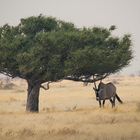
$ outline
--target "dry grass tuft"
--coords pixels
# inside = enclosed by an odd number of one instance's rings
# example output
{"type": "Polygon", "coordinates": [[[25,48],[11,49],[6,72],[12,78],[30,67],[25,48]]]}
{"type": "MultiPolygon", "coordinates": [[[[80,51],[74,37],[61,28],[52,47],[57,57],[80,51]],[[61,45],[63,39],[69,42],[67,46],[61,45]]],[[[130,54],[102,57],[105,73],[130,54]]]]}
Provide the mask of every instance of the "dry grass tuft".
{"type": "Polygon", "coordinates": [[[12,97],[10,97],[10,102],[13,102],[18,101],[16,98],[12,97]]]}
{"type": "Polygon", "coordinates": [[[77,105],[76,105],[72,107],[67,107],[66,110],[68,112],[72,111],[76,111],[77,109],[77,105]]]}
{"type": "Polygon", "coordinates": [[[47,107],[42,109],[43,112],[56,112],[57,111],[56,107],[52,106],[54,107],[47,107]]]}
{"type": "Polygon", "coordinates": [[[139,102],[135,105],[137,105],[136,111],[139,112],[140,112],[140,102],[139,102]]]}
{"type": "Polygon", "coordinates": [[[22,136],[26,136],[26,137],[35,135],[35,131],[34,133],[33,130],[32,130],[25,128],[22,130],[18,131],[18,135],[22,136]]]}
{"type": "Polygon", "coordinates": [[[72,128],[63,127],[65,128],[53,129],[48,131],[48,134],[51,135],[73,135],[81,133],[79,131],[72,128]]]}

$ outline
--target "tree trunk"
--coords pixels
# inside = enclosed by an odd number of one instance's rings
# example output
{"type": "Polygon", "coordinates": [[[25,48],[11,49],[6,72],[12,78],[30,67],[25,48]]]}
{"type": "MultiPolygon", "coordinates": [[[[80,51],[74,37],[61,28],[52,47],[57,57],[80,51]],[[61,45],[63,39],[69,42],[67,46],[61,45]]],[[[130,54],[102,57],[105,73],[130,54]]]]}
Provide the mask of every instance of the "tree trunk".
{"type": "Polygon", "coordinates": [[[39,83],[35,84],[32,83],[34,82],[28,82],[28,91],[27,98],[26,111],[31,112],[38,112],[39,110],[39,95],[40,87],[41,85],[39,83]]]}

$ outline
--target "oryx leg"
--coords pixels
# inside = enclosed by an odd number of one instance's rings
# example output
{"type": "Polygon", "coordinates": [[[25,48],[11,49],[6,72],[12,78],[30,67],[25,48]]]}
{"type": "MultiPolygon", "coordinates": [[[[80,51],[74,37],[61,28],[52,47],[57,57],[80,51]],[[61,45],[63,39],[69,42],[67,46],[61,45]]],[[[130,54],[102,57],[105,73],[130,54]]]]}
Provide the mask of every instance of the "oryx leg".
{"type": "Polygon", "coordinates": [[[114,105],[113,104],[113,99],[111,97],[110,100],[112,107],[112,109],[114,105]]]}
{"type": "Polygon", "coordinates": [[[115,101],[116,97],[114,95],[113,98],[112,108],[115,107],[115,101]]]}
{"type": "Polygon", "coordinates": [[[114,102],[113,99],[110,99],[110,101],[113,109],[114,106],[114,102]]]}
{"type": "Polygon", "coordinates": [[[103,106],[104,108],[105,101],[104,99],[103,102],[103,106]]]}
{"type": "Polygon", "coordinates": [[[99,98],[99,105],[101,109],[101,100],[99,98]]]}

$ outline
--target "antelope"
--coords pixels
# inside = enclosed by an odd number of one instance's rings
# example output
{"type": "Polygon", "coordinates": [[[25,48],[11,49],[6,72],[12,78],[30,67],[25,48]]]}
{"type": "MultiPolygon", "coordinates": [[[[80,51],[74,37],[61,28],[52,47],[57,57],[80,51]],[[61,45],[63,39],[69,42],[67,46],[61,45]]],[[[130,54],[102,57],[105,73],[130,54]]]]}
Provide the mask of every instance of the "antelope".
{"type": "Polygon", "coordinates": [[[116,92],[116,88],[114,84],[110,82],[110,83],[105,84],[102,82],[99,83],[98,88],[97,87],[95,83],[94,81],[95,88],[94,86],[93,89],[94,89],[96,96],[96,100],[99,101],[99,106],[101,107],[103,106],[104,108],[105,100],[110,100],[111,104],[112,104],[112,108],[115,107],[115,99],[117,98],[118,101],[122,104],[123,102],[117,94],[116,92]],[[103,100],[103,103],[100,102],[103,100]]]}

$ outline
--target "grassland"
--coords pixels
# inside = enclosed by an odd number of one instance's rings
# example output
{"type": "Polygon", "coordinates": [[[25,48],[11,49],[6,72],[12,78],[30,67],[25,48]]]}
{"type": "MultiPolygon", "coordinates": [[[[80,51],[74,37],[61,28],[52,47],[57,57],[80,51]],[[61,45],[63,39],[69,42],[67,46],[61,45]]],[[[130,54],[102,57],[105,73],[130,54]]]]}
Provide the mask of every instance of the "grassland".
{"type": "Polygon", "coordinates": [[[25,113],[26,97],[26,91],[27,86],[25,81],[17,79],[12,81],[16,86],[12,89],[0,89],[0,140],[140,140],[140,77],[110,77],[104,81],[105,83],[112,81],[116,83],[117,90],[118,94],[124,102],[122,105],[117,102],[116,107],[112,110],[111,105],[107,100],[104,110],[98,107],[98,103],[95,99],[95,95],[92,89],[92,83],[85,87],[81,82],[76,83],[71,81],[64,81],[57,83],[52,83],[48,92],[41,89],[40,100],[40,113],[25,113]]]}

